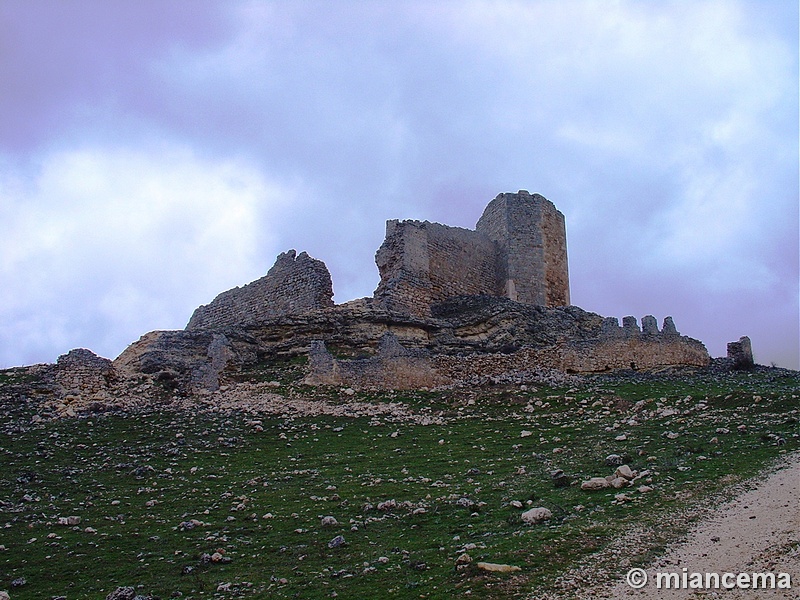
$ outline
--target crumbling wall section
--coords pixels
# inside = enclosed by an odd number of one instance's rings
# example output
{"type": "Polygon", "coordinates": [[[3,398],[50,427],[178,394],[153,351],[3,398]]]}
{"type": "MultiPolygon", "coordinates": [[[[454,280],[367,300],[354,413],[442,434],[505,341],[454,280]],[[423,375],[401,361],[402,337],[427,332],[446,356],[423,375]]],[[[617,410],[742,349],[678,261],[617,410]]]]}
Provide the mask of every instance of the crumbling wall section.
{"type": "Polygon", "coordinates": [[[244,286],[231,289],[218,295],[210,304],[201,306],[195,310],[187,326],[186,330],[210,329],[257,324],[267,319],[317,308],[333,307],[333,288],[330,274],[324,263],[303,252],[297,256],[294,249],[279,255],[274,265],[265,276],[244,286]]]}
{"type": "Polygon", "coordinates": [[[439,386],[453,382],[434,369],[429,355],[423,351],[416,351],[404,348],[393,334],[387,333],[381,339],[375,357],[350,360],[337,360],[327,350],[323,341],[316,341],[312,343],[309,353],[309,374],[304,381],[311,385],[344,385],[357,388],[408,389],[439,386]]]}
{"type": "Polygon", "coordinates": [[[702,342],[678,334],[670,317],[665,318],[661,331],[654,317],[648,315],[642,319],[642,330],[634,317],[626,317],[621,328],[616,318],[605,318],[598,334],[579,337],[567,336],[546,346],[527,346],[510,353],[429,354],[423,351],[404,348],[393,334],[387,333],[381,339],[376,356],[367,359],[339,360],[330,355],[321,341],[313,342],[309,355],[309,373],[305,383],[313,385],[345,385],[356,388],[373,388],[395,389],[429,387],[451,384],[477,384],[489,379],[508,383],[534,381],[545,371],[580,374],[627,370],[651,371],[669,367],[706,367],[711,360],[702,342]]]}
{"type": "Polygon", "coordinates": [[[80,396],[97,394],[104,391],[118,379],[111,360],[98,356],[88,349],[79,348],[59,357],[56,364],[55,377],[56,383],[60,385],[66,395],[80,396]]]}
{"type": "Polygon", "coordinates": [[[376,261],[382,279],[374,295],[377,305],[387,310],[421,316],[429,316],[431,305],[452,297],[462,295],[497,295],[498,281],[498,269],[496,245],[484,235],[475,231],[428,222],[391,220],[387,222],[386,238],[376,254],[376,261]]]}

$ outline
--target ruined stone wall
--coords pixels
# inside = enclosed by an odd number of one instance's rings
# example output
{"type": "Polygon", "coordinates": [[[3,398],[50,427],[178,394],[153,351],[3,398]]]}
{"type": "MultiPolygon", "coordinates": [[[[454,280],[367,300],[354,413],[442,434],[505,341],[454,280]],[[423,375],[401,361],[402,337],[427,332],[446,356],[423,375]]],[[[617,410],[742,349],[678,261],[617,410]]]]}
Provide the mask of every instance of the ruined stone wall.
{"type": "Polygon", "coordinates": [[[56,382],[62,387],[64,394],[78,396],[95,394],[103,391],[116,381],[117,377],[111,360],[98,356],[88,349],[72,349],[69,353],[59,357],[56,364],[55,377],[56,382]]]}
{"type": "Polygon", "coordinates": [[[389,310],[422,316],[428,316],[432,305],[459,295],[487,295],[504,297],[526,304],[550,307],[569,306],[569,287],[564,216],[545,197],[522,190],[517,193],[500,194],[487,206],[474,231],[419,221],[388,221],[386,239],[376,255],[381,281],[374,296],[379,305],[389,310]]]}
{"type": "Polygon", "coordinates": [[[431,305],[452,297],[462,295],[497,295],[498,281],[497,253],[495,244],[484,235],[475,231],[428,222],[391,220],[387,222],[387,235],[375,257],[382,279],[374,295],[377,304],[387,310],[428,317],[431,305]]]}
{"type": "Polygon", "coordinates": [[[451,383],[450,379],[442,375],[435,370],[427,353],[405,349],[393,334],[387,333],[381,339],[375,357],[350,360],[337,360],[330,354],[322,341],[312,341],[309,353],[309,373],[304,382],[310,385],[345,385],[356,388],[415,389],[426,387],[434,387],[451,383]]]}
{"type": "Polygon", "coordinates": [[[483,233],[498,244],[501,286],[498,294],[523,303],[551,307],[569,305],[569,285],[564,217],[549,200],[538,194],[530,194],[523,189],[516,193],[499,194],[486,208],[476,226],[477,231],[483,233]]]}
{"type": "Polygon", "coordinates": [[[678,334],[671,317],[666,317],[660,331],[653,316],[642,318],[642,330],[634,317],[625,317],[622,328],[616,318],[606,318],[593,334],[586,332],[584,336],[566,336],[543,346],[526,346],[514,352],[476,352],[465,354],[433,354],[403,347],[395,335],[387,332],[381,339],[376,356],[368,359],[338,360],[329,355],[322,341],[312,343],[309,355],[309,375],[305,382],[312,385],[344,385],[363,388],[371,387],[397,389],[480,382],[488,378],[508,383],[535,380],[544,371],[580,374],[632,369],[646,371],[675,366],[706,367],[711,360],[702,342],[678,334]]]}
{"type": "Polygon", "coordinates": [[[294,249],[279,255],[274,265],[265,276],[244,286],[231,289],[218,295],[210,304],[201,306],[195,310],[187,326],[186,330],[207,329],[254,324],[270,318],[301,312],[309,309],[330,307],[334,305],[332,299],[333,293],[331,277],[324,263],[303,252],[297,256],[294,249]]]}

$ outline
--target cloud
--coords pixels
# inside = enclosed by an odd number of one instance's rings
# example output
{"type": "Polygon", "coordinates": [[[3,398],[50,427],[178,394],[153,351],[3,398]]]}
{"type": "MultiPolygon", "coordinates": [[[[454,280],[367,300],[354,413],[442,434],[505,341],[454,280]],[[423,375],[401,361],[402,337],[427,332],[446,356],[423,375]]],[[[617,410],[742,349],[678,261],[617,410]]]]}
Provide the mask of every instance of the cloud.
{"type": "Polygon", "coordinates": [[[7,217],[0,227],[0,279],[4,281],[0,313],[0,363],[54,361],[53,350],[86,345],[105,355],[114,356],[128,343],[151,328],[182,328],[196,305],[210,301],[220,290],[257,278],[265,271],[261,253],[275,244],[269,221],[292,198],[289,190],[268,181],[252,167],[237,161],[209,162],[180,147],[159,147],[147,152],[122,148],[87,148],[54,153],[43,156],[33,182],[4,181],[0,189],[12,191],[0,195],[7,217]]]}
{"type": "MultiPolygon", "coordinates": [[[[294,246],[324,260],[332,272],[337,302],[370,294],[378,281],[373,256],[382,239],[384,218],[417,218],[472,228],[487,202],[499,192],[524,188],[547,196],[566,214],[574,302],[608,315],[673,314],[682,331],[704,340],[716,355],[724,352],[724,343],[747,332],[769,360],[797,366],[798,193],[797,6],[794,2],[700,1],[696,2],[502,1],[371,3],[224,2],[80,3],[66,11],[57,4],[12,1],[0,4],[0,112],[0,151],[5,152],[3,192],[27,203],[5,203],[15,220],[26,223],[41,256],[55,254],[48,244],[70,238],[70,215],[61,206],[60,178],[44,189],[46,166],[87,151],[98,161],[103,151],[150,157],[139,170],[154,169],[161,181],[169,181],[168,169],[198,164],[207,178],[220,165],[233,164],[267,189],[265,196],[289,198],[280,208],[254,209],[265,239],[245,261],[249,275],[238,280],[221,268],[203,272],[209,288],[193,297],[198,304],[232,285],[245,283],[267,269],[276,253],[294,246]]],[[[163,326],[159,313],[189,313],[187,295],[170,292],[159,310],[155,287],[136,266],[108,305],[149,305],[153,313],[143,330],[163,326]]],[[[152,261],[184,251],[179,239],[203,239],[202,226],[169,238],[155,222],[179,223],[173,212],[142,203],[152,261]]],[[[73,192],[72,212],[85,215],[86,198],[73,192]]],[[[114,164],[119,181],[126,180],[127,161],[114,164]]],[[[139,337],[132,325],[116,338],[139,337]]],[[[74,303],[92,305],[76,292],[74,303]]],[[[128,188],[148,193],[132,180],[128,188]]]]}

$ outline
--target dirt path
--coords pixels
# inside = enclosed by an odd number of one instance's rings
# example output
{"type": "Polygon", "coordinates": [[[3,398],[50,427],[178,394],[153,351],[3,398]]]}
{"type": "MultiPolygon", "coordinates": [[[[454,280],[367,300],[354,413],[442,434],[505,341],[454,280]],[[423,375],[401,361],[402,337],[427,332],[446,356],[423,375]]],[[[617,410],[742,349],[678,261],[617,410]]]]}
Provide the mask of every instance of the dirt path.
{"type": "Polygon", "coordinates": [[[651,580],[641,591],[632,590],[624,581],[613,587],[610,598],[656,598],[673,599],[722,597],[728,600],[748,598],[800,598],[800,455],[794,454],[777,470],[751,490],[744,493],[722,506],[695,527],[684,542],[670,547],[662,558],[646,569],[651,580]],[[744,573],[762,572],[789,573],[792,580],[792,590],[741,590],[656,589],[653,577],[655,572],[675,572],[681,574],[685,566],[689,572],[744,573]]]}
{"type": "Polygon", "coordinates": [[[618,572],[611,574],[612,583],[579,588],[578,599],[661,599],[665,600],[719,598],[730,600],[765,598],[779,598],[800,599],[800,453],[794,453],[784,458],[767,477],[753,482],[756,486],[715,509],[694,527],[682,542],[669,546],[663,555],[645,568],[648,578],[647,584],[641,589],[632,589],[624,579],[630,567],[620,566],[618,572]],[[720,573],[789,573],[792,589],[730,589],[675,589],[658,589],[655,580],[655,573],[676,573],[682,577],[684,567],[688,573],[720,573]]]}

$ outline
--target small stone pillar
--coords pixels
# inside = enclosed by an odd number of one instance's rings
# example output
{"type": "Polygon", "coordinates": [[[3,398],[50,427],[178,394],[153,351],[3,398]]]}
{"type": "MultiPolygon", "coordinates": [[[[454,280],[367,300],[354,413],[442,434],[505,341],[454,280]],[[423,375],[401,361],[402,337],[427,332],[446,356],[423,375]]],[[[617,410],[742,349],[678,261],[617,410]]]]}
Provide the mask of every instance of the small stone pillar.
{"type": "Polygon", "coordinates": [[[656,318],[652,315],[648,315],[642,318],[642,330],[644,335],[657,335],[659,332],[656,318]]]}
{"type": "Polygon", "coordinates": [[[754,368],[754,362],[750,340],[748,336],[743,336],[736,342],[731,342],[727,344],[727,356],[732,362],[732,368],[739,370],[748,370],[754,368]]]}
{"type": "Polygon", "coordinates": [[[625,337],[638,337],[641,333],[638,325],[637,320],[634,316],[624,316],[623,319],[623,329],[625,337]]]}
{"type": "Polygon", "coordinates": [[[671,316],[668,316],[664,318],[662,329],[662,335],[674,336],[678,336],[680,332],[678,332],[671,316]]]}

